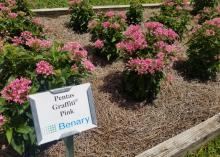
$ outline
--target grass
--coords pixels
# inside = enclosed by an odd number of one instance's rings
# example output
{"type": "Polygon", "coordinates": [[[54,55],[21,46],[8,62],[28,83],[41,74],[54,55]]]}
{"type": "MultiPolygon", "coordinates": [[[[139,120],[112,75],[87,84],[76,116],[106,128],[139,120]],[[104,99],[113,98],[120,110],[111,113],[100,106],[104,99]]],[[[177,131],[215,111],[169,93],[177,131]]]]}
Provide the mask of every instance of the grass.
{"type": "Polygon", "coordinates": [[[220,136],[215,139],[211,141],[207,144],[203,146],[197,151],[193,153],[189,153],[186,157],[220,157],[220,136]]]}
{"type": "MultiPolygon", "coordinates": [[[[27,0],[29,3],[32,9],[33,8],[56,8],[65,7],[69,6],[67,4],[67,0],[27,0]]],[[[89,0],[89,2],[93,5],[114,5],[125,4],[129,4],[130,2],[130,0],[89,0]]],[[[140,0],[144,3],[157,3],[163,1],[161,0],[140,0]]]]}

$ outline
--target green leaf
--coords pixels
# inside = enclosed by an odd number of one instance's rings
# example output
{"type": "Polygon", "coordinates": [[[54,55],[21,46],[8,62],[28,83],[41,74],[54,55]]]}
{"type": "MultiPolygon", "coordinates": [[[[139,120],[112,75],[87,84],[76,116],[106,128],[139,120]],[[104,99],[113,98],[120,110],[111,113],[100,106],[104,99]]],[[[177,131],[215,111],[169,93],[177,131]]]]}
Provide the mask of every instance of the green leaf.
{"type": "Polygon", "coordinates": [[[0,106],[5,104],[5,99],[0,97],[0,106]]]}
{"type": "Polygon", "coordinates": [[[6,135],[8,143],[11,144],[12,140],[13,130],[14,129],[10,128],[6,130],[6,135]]]}
{"type": "Polygon", "coordinates": [[[24,142],[23,141],[19,141],[19,144],[16,143],[14,139],[12,139],[11,144],[11,145],[15,151],[21,155],[24,153],[25,149],[24,142]]]}
{"type": "Polygon", "coordinates": [[[18,126],[20,127],[16,129],[16,132],[24,134],[27,134],[31,132],[32,130],[32,128],[26,125],[20,125],[22,126],[18,126]]]}

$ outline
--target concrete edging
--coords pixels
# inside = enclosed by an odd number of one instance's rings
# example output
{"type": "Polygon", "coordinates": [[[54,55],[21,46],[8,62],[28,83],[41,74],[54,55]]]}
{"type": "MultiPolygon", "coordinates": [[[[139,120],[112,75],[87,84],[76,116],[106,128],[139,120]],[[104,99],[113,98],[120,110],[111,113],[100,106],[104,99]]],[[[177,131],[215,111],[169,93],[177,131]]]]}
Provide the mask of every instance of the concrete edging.
{"type": "Polygon", "coordinates": [[[213,117],[188,130],[174,137],[167,140],[168,141],[163,142],[152,148],[136,156],[137,157],[183,157],[188,151],[192,151],[197,149],[210,140],[211,140],[220,134],[220,113],[213,117]]]}
{"type": "MultiPolygon", "coordinates": [[[[32,9],[33,12],[38,15],[43,16],[54,16],[65,15],[69,13],[69,8],[50,8],[48,9],[32,9]]],[[[119,10],[123,10],[126,9],[130,7],[130,5],[108,5],[104,6],[93,6],[94,11],[98,12],[99,11],[115,10],[115,11],[119,10]]],[[[151,4],[142,4],[143,8],[159,8],[161,4],[162,3],[155,3],[151,4]]]]}

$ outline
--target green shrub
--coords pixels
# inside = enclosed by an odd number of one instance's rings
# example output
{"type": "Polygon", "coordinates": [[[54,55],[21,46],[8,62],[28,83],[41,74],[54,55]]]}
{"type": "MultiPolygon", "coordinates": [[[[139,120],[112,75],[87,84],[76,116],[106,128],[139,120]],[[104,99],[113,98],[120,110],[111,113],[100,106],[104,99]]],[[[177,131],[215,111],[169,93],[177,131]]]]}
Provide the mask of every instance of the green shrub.
{"type": "Polygon", "coordinates": [[[217,6],[212,8],[210,8],[206,7],[195,16],[194,19],[195,22],[201,25],[202,24],[206,21],[209,20],[219,17],[220,17],[220,5],[217,6]]]}
{"type": "Polygon", "coordinates": [[[0,12],[0,37],[4,38],[3,39],[8,41],[15,36],[20,36],[21,32],[25,31],[29,31],[38,36],[40,36],[40,35],[43,30],[41,26],[34,24],[33,19],[31,16],[27,16],[27,13],[21,11],[17,11],[17,5],[13,3],[12,4],[6,3],[1,3],[2,6],[0,12]]]}
{"type": "Polygon", "coordinates": [[[188,62],[190,69],[190,71],[193,77],[197,77],[202,79],[206,79],[213,78],[215,77],[220,68],[220,27],[219,22],[220,24],[220,18],[215,18],[215,19],[208,21],[201,26],[196,30],[194,30],[194,32],[188,44],[189,46],[187,53],[189,58],[188,62]]]}
{"type": "Polygon", "coordinates": [[[128,61],[125,68],[123,75],[123,88],[126,94],[135,99],[140,101],[144,100],[151,101],[155,99],[157,95],[160,90],[160,85],[167,73],[165,73],[165,69],[169,68],[175,58],[176,47],[173,43],[178,40],[178,35],[171,29],[167,29],[164,25],[158,22],[148,22],[144,24],[144,28],[139,25],[133,25],[129,26],[127,30],[123,34],[124,36],[122,41],[117,44],[117,48],[128,61]]]}
{"type": "Polygon", "coordinates": [[[164,24],[165,25],[169,28],[171,28],[176,32],[178,33],[181,38],[182,38],[183,34],[187,29],[187,25],[189,24],[190,20],[190,13],[185,8],[184,10],[184,6],[181,2],[183,1],[167,0],[166,0],[161,7],[160,12],[159,14],[154,16],[149,19],[152,21],[157,21],[164,24]]]}
{"type": "Polygon", "coordinates": [[[70,8],[70,12],[71,16],[70,25],[74,31],[81,33],[87,32],[88,28],[88,22],[93,18],[94,14],[92,7],[87,1],[88,0],[70,0],[69,2],[70,8]]]}
{"type": "Polygon", "coordinates": [[[130,2],[130,6],[129,9],[126,14],[127,18],[127,21],[128,25],[132,25],[139,24],[143,21],[143,10],[142,3],[138,0],[133,0],[130,2]]]}
{"type": "Polygon", "coordinates": [[[206,7],[214,7],[215,5],[218,1],[219,0],[193,0],[191,1],[195,4],[193,5],[194,7],[192,12],[195,16],[195,14],[200,13],[198,12],[202,10],[206,7]]]}
{"type": "Polygon", "coordinates": [[[92,40],[96,49],[97,54],[107,59],[108,60],[114,60],[119,57],[119,55],[116,48],[116,43],[118,43],[122,38],[122,34],[125,29],[126,25],[126,17],[124,12],[114,13],[116,12],[108,11],[107,13],[98,15],[97,18],[89,22],[89,28],[92,35],[92,40]]]}

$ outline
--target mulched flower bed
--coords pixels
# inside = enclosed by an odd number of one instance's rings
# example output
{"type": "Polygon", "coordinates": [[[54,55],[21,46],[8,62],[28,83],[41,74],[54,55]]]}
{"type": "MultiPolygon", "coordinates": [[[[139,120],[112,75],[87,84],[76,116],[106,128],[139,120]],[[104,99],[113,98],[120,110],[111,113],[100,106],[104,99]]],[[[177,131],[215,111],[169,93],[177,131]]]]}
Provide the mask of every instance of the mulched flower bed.
{"type": "MultiPolygon", "coordinates": [[[[121,91],[121,78],[124,64],[120,61],[115,62],[112,64],[107,64],[105,61],[90,54],[90,58],[97,67],[92,77],[85,81],[92,82],[92,86],[95,100],[98,124],[98,128],[82,133],[75,137],[75,153],[76,157],[89,157],[106,156],[117,157],[122,156],[127,157],[134,156],[192,127],[211,117],[220,112],[220,80],[207,82],[204,83],[187,79],[187,78],[181,70],[184,69],[182,61],[176,61],[176,68],[173,69],[173,81],[163,83],[161,91],[157,99],[151,104],[147,104],[144,102],[136,102],[129,99],[124,96],[121,91]]],[[[61,16],[56,18],[50,17],[41,17],[43,24],[50,30],[48,33],[50,37],[62,41],[78,41],[84,45],[91,54],[92,51],[89,34],[76,34],[66,26],[69,20],[69,16],[61,16]]],[[[61,141],[53,145],[47,150],[41,153],[38,157],[58,157],[65,156],[65,150],[63,142],[61,141]]],[[[145,12],[145,17],[147,17],[151,14],[153,10],[149,10],[145,12]]],[[[184,52],[180,55],[184,56],[184,52]]]]}

